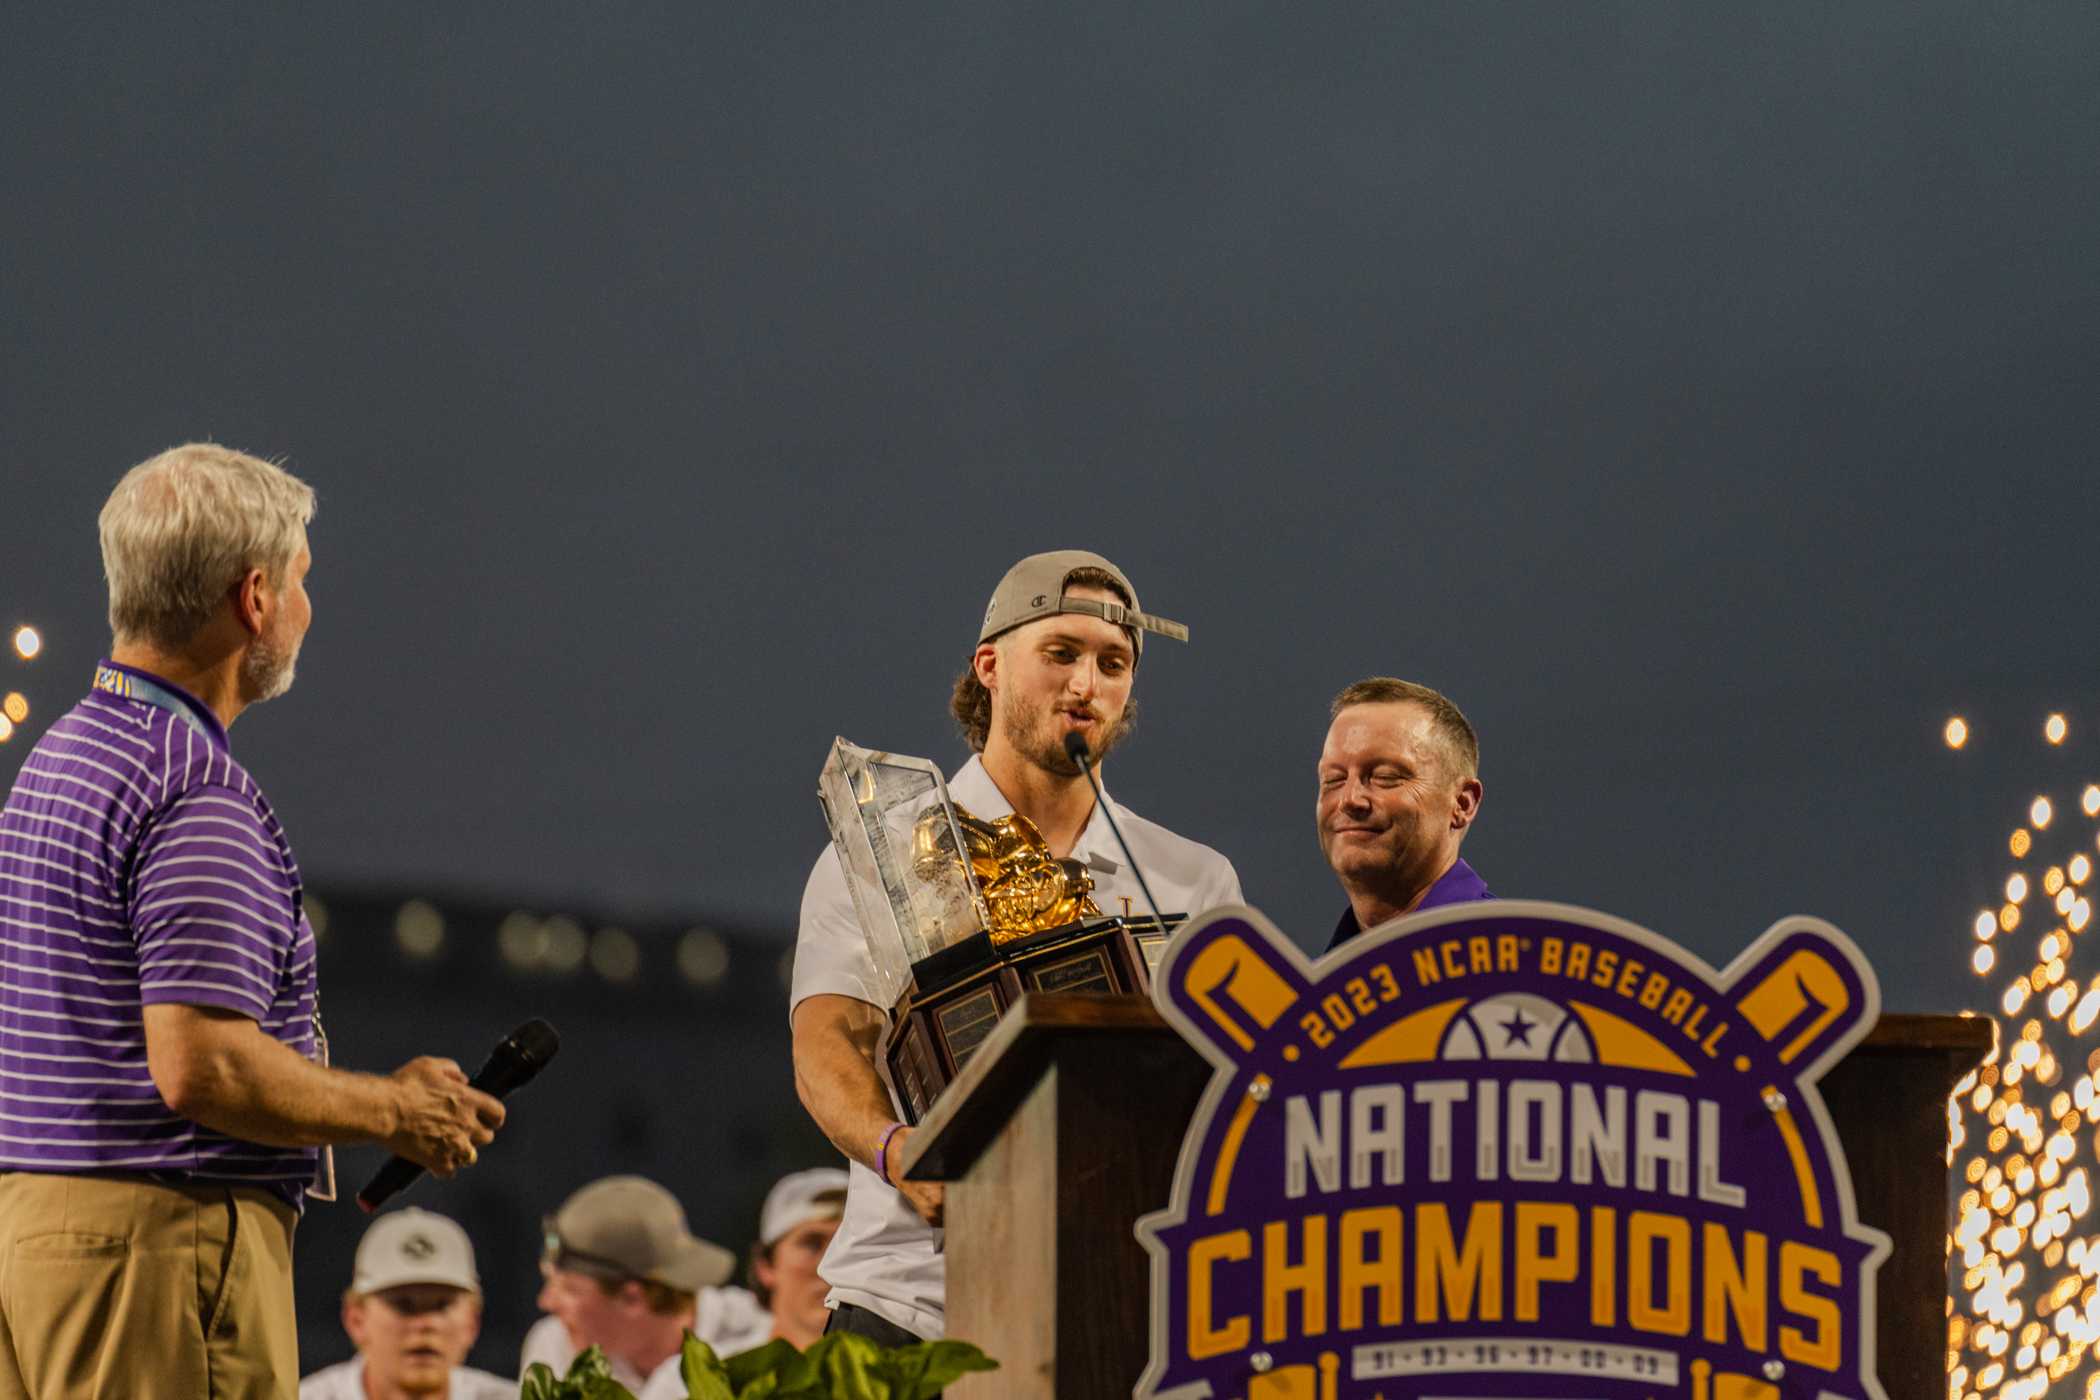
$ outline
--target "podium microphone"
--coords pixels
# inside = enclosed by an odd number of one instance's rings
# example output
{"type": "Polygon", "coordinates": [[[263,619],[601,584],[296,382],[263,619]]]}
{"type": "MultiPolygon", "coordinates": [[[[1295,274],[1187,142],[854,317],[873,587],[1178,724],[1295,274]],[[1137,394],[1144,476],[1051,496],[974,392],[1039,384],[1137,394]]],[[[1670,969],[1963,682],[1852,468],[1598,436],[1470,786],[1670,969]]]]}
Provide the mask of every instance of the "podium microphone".
{"type": "MultiPolygon", "coordinates": [[[[534,1018],[520,1026],[496,1046],[469,1085],[501,1100],[533,1079],[555,1055],[561,1042],[556,1031],[546,1020],[534,1018]]],[[[413,1182],[425,1169],[419,1164],[396,1155],[384,1164],[357,1196],[358,1205],[368,1214],[376,1212],[386,1201],[413,1182]]]]}
{"type": "Polygon", "coordinates": [[[1139,864],[1132,853],[1101,787],[1092,765],[1089,748],[1083,735],[1076,731],[1067,732],[1063,741],[1064,751],[1083,771],[1094,791],[1101,810],[1108,819],[1111,830],[1134,875],[1157,924],[1165,931],[1164,920],[1139,864]]]}

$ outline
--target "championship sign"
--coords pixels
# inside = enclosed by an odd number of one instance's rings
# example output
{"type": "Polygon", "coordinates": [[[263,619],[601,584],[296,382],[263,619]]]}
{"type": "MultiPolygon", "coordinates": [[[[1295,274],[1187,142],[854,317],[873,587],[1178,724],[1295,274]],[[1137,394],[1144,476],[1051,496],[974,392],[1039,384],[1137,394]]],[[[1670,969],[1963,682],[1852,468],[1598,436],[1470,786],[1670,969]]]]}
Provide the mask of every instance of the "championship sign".
{"type": "Polygon", "coordinates": [[[1152,1349],[1139,1400],[1885,1400],[1874,1366],[1874,1274],[1890,1243],[1856,1221],[1850,1177],[1814,1081],[1879,1019],[1878,984],[1853,943],[1824,922],[1794,918],[1772,927],[1723,973],[1642,928],[1591,911],[1539,902],[1482,900],[1395,921],[1312,963],[1252,909],[1223,908],[1181,929],[1164,953],[1153,984],[1160,1010],[1217,1068],[1185,1137],[1169,1207],[1137,1226],[1152,1259],[1152,1349]]]}

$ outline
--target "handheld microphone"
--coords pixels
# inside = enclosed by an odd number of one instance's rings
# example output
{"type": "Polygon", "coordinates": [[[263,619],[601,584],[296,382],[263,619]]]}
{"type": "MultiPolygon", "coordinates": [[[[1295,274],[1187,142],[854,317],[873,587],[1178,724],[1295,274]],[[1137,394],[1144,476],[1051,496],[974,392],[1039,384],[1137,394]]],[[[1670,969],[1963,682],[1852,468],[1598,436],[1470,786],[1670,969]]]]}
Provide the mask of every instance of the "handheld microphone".
{"type": "Polygon", "coordinates": [[[1097,803],[1108,820],[1111,830],[1135,877],[1156,922],[1164,929],[1164,920],[1139,864],[1132,853],[1094,772],[1089,748],[1083,735],[1076,731],[1067,732],[1063,741],[1064,751],[1081,769],[1095,792],[1097,803]]]}
{"type": "MultiPolygon", "coordinates": [[[[521,1025],[496,1046],[469,1085],[500,1100],[532,1080],[549,1063],[560,1047],[559,1035],[547,1021],[535,1018],[521,1025]]],[[[396,1155],[387,1161],[355,1198],[366,1214],[376,1212],[386,1201],[412,1183],[425,1169],[420,1164],[396,1155]]]]}

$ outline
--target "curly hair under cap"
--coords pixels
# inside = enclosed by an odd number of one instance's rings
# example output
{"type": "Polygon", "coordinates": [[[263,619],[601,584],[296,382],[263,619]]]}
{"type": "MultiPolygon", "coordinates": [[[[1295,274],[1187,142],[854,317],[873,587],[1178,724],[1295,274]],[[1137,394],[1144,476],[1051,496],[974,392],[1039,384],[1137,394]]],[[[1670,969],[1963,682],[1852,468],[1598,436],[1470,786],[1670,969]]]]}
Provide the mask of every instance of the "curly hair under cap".
{"type": "MultiPolygon", "coordinates": [[[[989,691],[976,677],[973,649],[953,687],[950,710],[964,738],[974,753],[982,754],[987,744],[992,716],[992,699],[989,691]]],[[[1075,570],[1065,579],[1064,588],[1088,587],[1104,589],[1114,594],[1128,607],[1135,607],[1133,599],[1115,577],[1104,570],[1089,567],[1075,570]]],[[[1124,724],[1126,731],[1135,719],[1136,709],[1134,700],[1126,709],[1124,724]]]]}

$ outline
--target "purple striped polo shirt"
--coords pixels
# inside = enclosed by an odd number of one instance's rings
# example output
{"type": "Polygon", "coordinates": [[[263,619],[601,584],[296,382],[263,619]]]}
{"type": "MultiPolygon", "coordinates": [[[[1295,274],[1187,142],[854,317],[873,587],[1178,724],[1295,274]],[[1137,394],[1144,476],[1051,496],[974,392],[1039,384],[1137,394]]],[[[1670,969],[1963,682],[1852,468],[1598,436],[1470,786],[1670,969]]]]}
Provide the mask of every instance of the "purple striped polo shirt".
{"type": "Polygon", "coordinates": [[[309,1057],[316,1045],[315,951],[297,868],[284,833],[258,785],[231,755],[224,728],[206,705],[155,676],[104,661],[92,692],[50,728],[25,758],[0,819],[0,1168],[66,1173],[147,1172],[179,1180],[238,1182],[268,1186],[299,1206],[319,1153],[240,1142],[172,1113],[148,1074],[142,1005],[177,1003],[225,1008],[253,1019],[269,1034],[309,1057]]]}

